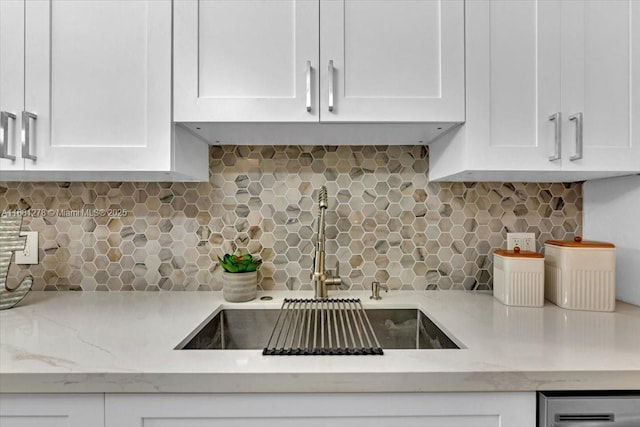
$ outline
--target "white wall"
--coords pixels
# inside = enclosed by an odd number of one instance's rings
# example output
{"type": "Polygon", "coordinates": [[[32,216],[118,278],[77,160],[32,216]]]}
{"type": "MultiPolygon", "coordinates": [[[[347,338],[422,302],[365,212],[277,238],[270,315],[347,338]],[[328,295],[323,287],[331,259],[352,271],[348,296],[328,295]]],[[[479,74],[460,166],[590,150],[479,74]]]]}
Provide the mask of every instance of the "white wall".
{"type": "Polygon", "coordinates": [[[584,206],[583,213],[584,217],[583,234],[585,239],[607,241],[616,244],[616,295],[617,299],[640,306],[640,175],[633,176],[587,181],[583,187],[584,206]]]}

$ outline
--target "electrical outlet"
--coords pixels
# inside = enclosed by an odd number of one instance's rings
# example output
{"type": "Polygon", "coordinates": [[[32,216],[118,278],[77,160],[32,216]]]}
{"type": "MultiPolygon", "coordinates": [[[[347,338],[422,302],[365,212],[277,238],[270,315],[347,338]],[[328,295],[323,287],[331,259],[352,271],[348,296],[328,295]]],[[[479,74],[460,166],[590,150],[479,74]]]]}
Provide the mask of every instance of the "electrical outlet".
{"type": "Polygon", "coordinates": [[[27,265],[38,264],[38,232],[28,231],[30,232],[21,232],[19,236],[26,236],[27,238],[24,250],[19,251],[15,251],[15,260],[16,264],[21,265],[27,265]]]}
{"type": "Polygon", "coordinates": [[[523,251],[536,251],[535,233],[507,233],[507,249],[512,251],[515,246],[519,246],[523,251]]]}

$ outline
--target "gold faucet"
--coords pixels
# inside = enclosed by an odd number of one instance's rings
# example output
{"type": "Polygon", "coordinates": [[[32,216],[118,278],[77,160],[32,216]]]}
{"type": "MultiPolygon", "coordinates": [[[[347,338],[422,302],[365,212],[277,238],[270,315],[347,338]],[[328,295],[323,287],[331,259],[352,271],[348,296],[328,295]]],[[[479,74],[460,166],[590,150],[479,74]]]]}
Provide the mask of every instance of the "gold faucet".
{"type": "Polygon", "coordinates": [[[322,186],[320,191],[318,200],[319,204],[319,212],[317,238],[315,255],[313,276],[315,295],[315,299],[324,299],[328,298],[327,286],[333,285],[338,286],[342,283],[337,269],[335,276],[329,275],[325,268],[325,243],[326,239],[325,232],[325,212],[328,206],[327,199],[327,190],[325,186],[322,186]]]}

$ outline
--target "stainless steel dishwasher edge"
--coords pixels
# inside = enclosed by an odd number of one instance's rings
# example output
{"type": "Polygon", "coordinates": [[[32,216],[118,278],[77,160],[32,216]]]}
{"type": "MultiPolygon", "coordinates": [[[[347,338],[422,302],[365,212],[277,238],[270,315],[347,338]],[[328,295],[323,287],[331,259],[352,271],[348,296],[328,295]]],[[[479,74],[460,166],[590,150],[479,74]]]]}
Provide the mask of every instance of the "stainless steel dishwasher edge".
{"type": "Polygon", "coordinates": [[[636,391],[625,391],[615,392],[609,391],[595,392],[538,392],[538,427],[640,427],[640,390],[636,391]]]}

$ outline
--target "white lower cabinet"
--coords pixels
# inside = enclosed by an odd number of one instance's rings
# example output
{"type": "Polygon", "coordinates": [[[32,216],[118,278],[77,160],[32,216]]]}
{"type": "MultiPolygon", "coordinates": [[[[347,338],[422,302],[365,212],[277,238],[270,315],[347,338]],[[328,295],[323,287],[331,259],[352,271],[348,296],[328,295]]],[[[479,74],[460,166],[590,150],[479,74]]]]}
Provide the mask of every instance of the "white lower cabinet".
{"type": "Polygon", "coordinates": [[[535,409],[536,401],[534,392],[516,393],[369,393],[275,394],[107,394],[105,401],[106,427],[252,427],[294,427],[303,424],[307,427],[318,427],[322,426],[341,427],[366,425],[370,427],[384,426],[405,427],[413,426],[428,427],[535,427],[535,409]]]}
{"type": "Polygon", "coordinates": [[[5,427],[104,427],[104,394],[0,394],[0,426],[5,427]]]}
{"type": "Polygon", "coordinates": [[[303,423],[308,427],[332,426],[339,427],[366,425],[370,427],[385,427],[391,425],[395,427],[535,427],[536,396],[534,392],[489,393],[325,393],[179,394],[0,394],[0,426],[5,427],[250,427],[294,427],[303,423]]]}

